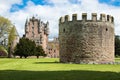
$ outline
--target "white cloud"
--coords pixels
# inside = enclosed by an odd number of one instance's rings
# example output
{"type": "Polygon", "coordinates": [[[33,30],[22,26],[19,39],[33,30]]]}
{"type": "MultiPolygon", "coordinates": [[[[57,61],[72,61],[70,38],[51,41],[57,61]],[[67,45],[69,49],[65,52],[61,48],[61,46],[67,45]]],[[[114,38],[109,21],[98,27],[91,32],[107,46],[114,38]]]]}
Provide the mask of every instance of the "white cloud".
{"type": "Polygon", "coordinates": [[[13,4],[22,4],[22,0],[0,0],[0,14],[4,16],[5,16],[10,14],[8,13],[13,4]]]}
{"type": "Polygon", "coordinates": [[[16,26],[18,31],[21,36],[24,34],[24,26],[26,18],[28,17],[28,18],[32,16],[37,14],[41,19],[41,20],[45,22],[49,21],[50,23],[50,39],[55,36],[58,36],[58,23],[59,17],[63,16],[67,14],[72,15],[70,14],[77,13],[79,17],[80,20],[81,16],[81,13],[85,12],[88,13],[88,17],[90,20],[91,16],[91,13],[95,13],[95,12],[99,14],[102,13],[109,14],[113,16],[114,16],[115,20],[115,33],[119,35],[120,35],[120,26],[119,28],[120,22],[119,23],[120,19],[120,14],[119,16],[120,11],[120,7],[117,7],[109,5],[103,3],[101,4],[96,0],[79,0],[80,3],[74,4],[73,4],[67,0],[46,0],[44,1],[49,1],[48,3],[52,4],[52,6],[50,5],[35,5],[33,2],[29,1],[28,2],[26,7],[16,12],[10,13],[9,11],[11,7],[11,5],[16,3],[17,4],[22,4],[21,1],[23,0],[5,0],[9,2],[6,2],[2,0],[0,0],[0,10],[2,9],[4,11],[0,11],[0,16],[1,15],[2,15],[9,18],[14,23],[15,23],[16,26]]]}

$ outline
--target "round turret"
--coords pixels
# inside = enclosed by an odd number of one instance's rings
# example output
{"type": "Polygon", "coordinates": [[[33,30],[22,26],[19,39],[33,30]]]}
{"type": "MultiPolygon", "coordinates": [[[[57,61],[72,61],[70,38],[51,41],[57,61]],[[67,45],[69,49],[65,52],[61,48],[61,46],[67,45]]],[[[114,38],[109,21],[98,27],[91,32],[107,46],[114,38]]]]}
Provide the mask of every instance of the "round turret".
{"type": "Polygon", "coordinates": [[[87,13],[82,13],[82,20],[77,20],[77,14],[73,14],[72,16],[72,20],[70,22],[70,18],[69,15],[64,16],[66,17],[61,17],[59,21],[59,32],[60,56],[60,62],[65,62],[82,63],[105,63],[114,62],[114,18],[112,16],[108,15],[107,16],[104,14],[100,14],[100,18],[98,21],[97,16],[97,14],[96,13],[92,13],[92,18],[91,20],[87,20],[87,13]]]}

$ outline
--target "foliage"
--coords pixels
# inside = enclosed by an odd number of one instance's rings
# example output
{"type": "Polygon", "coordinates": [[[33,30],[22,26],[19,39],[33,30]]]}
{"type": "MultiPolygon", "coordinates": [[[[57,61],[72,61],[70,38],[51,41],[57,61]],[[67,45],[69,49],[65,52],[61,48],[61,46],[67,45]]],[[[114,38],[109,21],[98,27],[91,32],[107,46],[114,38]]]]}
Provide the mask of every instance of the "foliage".
{"type": "Polygon", "coordinates": [[[20,56],[21,59],[23,56],[26,58],[29,56],[37,56],[35,57],[39,58],[39,56],[46,56],[46,55],[42,47],[43,46],[38,45],[40,46],[36,46],[35,42],[30,40],[27,38],[21,38],[19,42],[16,47],[14,55],[16,56],[16,55],[20,56]]]}
{"type": "Polygon", "coordinates": [[[0,56],[7,56],[8,54],[7,50],[2,46],[0,46],[0,56]]]}
{"type": "Polygon", "coordinates": [[[40,45],[36,47],[35,56],[37,56],[38,59],[39,57],[40,56],[46,56],[46,55],[42,47],[42,45],[41,47],[40,45]]]}
{"type": "MultiPolygon", "coordinates": [[[[12,26],[13,26],[10,20],[1,16],[0,17],[0,37],[1,39],[5,39],[9,37],[8,36],[11,32],[12,26]]],[[[8,57],[10,57],[10,53],[9,52],[8,57]]],[[[9,44],[7,48],[9,49],[9,47],[10,49],[9,44]]],[[[5,47],[7,46],[4,44],[2,44],[6,46],[3,47],[5,47]]]]}
{"type": "Polygon", "coordinates": [[[15,26],[13,26],[10,31],[8,38],[8,44],[10,47],[11,43],[13,43],[13,41],[16,37],[16,31],[15,26]]]}
{"type": "Polygon", "coordinates": [[[115,38],[115,54],[116,56],[120,56],[120,36],[116,35],[115,38]]]}
{"type": "Polygon", "coordinates": [[[16,37],[16,31],[15,26],[13,26],[10,31],[8,38],[8,50],[9,52],[8,57],[12,57],[11,56],[14,50],[14,41],[16,37]]]}
{"type": "Polygon", "coordinates": [[[10,30],[12,25],[10,20],[8,20],[8,19],[1,16],[0,17],[0,37],[3,37],[5,33],[9,33],[10,30]]]}
{"type": "Polygon", "coordinates": [[[21,38],[19,42],[16,47],[14,55],[16,55],[20,56],[21,59],[23,56],[26,58],[29,56],[34,55],[36,47],[36,46],[35,42],[30,40],[26,38],[21,38]]]}

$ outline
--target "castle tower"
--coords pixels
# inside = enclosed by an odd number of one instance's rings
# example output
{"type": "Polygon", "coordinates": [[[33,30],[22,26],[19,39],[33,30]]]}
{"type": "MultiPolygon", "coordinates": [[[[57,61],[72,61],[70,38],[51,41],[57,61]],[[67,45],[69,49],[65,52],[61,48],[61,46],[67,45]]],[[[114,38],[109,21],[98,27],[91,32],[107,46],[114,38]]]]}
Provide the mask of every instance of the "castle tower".
{"type": "Polygon", "coordinates": [[[82,20],[77,20],[77,14],[73,14],[72,17],[72,21],[70,21],[69,16],[69,15],[64,16],[66,17],[61,17],[59,21],[59,38],[60,58],[60,62],[64,62],[83,63],[105,63],[114,62],[114,18],[112,16],[108,15],[107,16],[104,14],[100,14],[100,18],[98,21],[97,16],[97,14],[96,13],[92,13],[92,17],[91,20],[87,20],[87,13],[82,13],[82,20]]]}
{"type": "Polygon", "coordinates": [[[49,22],[45,23],[43,23],[40,19],[36,19],[33,15],[33,17],[28,20],[29,19],[26,20],[25,27],[25,37],[31,40],[35,41],[36,45],[41,45],[46,53],[46,50],[48,42],[49,28],[49,22]]]}

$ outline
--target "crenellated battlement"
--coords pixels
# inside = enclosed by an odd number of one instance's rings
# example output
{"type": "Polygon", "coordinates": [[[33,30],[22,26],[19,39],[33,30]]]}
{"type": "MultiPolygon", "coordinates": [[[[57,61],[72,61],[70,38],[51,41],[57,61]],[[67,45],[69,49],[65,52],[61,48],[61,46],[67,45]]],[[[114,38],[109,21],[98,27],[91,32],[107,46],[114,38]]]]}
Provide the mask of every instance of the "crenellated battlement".
{"type": "MultiPolygon", "coordinates": [[[[87,13],[82,13],[82,17],[81,15],[82,19],[81,20],[77,20],[78,17],[77,14],[72,14],[72,20],[71,21],[79,21],[83,22],[81,21],[86,22],[90,21],[97,22],[101,22],[99,21],[103,22],[107,22],[114,23],[114,17],[110,15],[102,14],[104,13],[100,14],[100,19],[98,19],[97,13],[92,13],[91,16],[91,20],[88,20],[87,17],[87,13]]],[[[70,21],[70,17],[69,15],[65,15],[64,17],[60,17],[59,22],[60,23],[66,22],[70,21]]]]}

